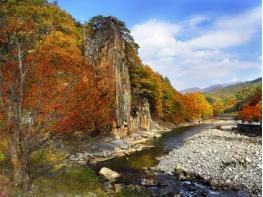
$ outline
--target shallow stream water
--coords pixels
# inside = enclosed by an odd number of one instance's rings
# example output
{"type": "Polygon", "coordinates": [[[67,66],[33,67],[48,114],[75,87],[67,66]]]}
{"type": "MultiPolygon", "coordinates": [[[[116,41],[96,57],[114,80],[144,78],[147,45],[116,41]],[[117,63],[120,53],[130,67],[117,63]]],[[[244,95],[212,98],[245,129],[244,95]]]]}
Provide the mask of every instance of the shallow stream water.
{"type": "MultiPolygon", "coordinates": [[[[126,185],[131,184],[136,184],[141,185],[147,174],[145,173],[145,169],[153,167],[158,164],[158,158],[168,153],[171,149],[178,148],[183,144],[185,139],[198,133],[207,128],[215,127],[215,125],[209,124],[203,124],[201,125],[190,126],[180,127],[176,128],[171,131],[164,134],[160,137],[147,142],[151,147],[145,149],[141,151],[133,153],[128,156],[115,158],[110,160],[99,163],[92,167],[98,171],[102,167],[106,167],[118,172],[123,176],[116,183],[121,183],[126,185]]],[[[197,196],[222,197],[233,197],[231,196],[245,197],[250,196],[245,193],[240,191],[239,192],[233,191],[226,191],[222,190],[218,191],[212,190],[209,185],[202,184],[199,180],[195,180],[181,181],[170,175],[161,174],[154,177],[154,178],[159,184],[158,186],[154,185],[145,187],[152,193],[152,196],[175,196],[175,194],[179,194],[180,196],[191,197],[197,196]]]]}

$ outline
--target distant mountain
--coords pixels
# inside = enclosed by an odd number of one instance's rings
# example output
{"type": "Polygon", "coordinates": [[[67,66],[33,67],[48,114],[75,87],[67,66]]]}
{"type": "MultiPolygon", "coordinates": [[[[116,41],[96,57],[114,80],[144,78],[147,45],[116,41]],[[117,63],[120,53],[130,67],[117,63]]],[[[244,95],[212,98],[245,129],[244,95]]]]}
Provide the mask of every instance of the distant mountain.
{"type": "Polygon", "coordinates": [[[184,94],[186,93],[197,92],[203,92],[203,90],[197,87],[193,87],[195,88],[190,88],[179,91],[184,94]]]}
{"type": "Polygon", "coordinates": [[[208,87],[201,89],[204,91],[202,92],[207,92],[211,91],[224,87],[224,85],[222,84],[214,84],[216,85],[212,85],[208,87]]]}
{"type": "Polygon", "coordinates": [[[224,87],[218,87],[213,89],[213,88],[205,92],[207,96],[213,97],[216,98],[225,98],[230,96],[234,96],[237,92],[243,89],[248,89],[259,85],[262,83],[262,79],[261,77],[251,81],[241,82],[233,84],[222,86],[224,87]]]}
{"type": "Polygon", "coordinates": [[[250,81],[250,83],[258,83],[258,82],[262,83],[262,78],[260,78],[262,77],[258,78],[254,80],[250,81]]]}
{"type": "Polygon", "coordinates": [[[248,103],[255,95],[259,94],[262,90],[262,78],[257,78],[257,79],[250,81],[242,82],[235,84],[230,85],[223,87],[217,88],[204,93],[207,100],[209,102],[212,104],[215,117],[216,116],[226,116],[224,115],[231,116],[237,116],[239,110],[241,110],[244,103],[248,103]]]}
{"type": "Polygon", "coordinates": [[[206,93],[211,91],[215,91],[215,90],[223,88],[230,85],[234,85],[239,83],[241,82],[232,82],[230,83],[216,84],[209,86],[205,88],[199,88],[197,87],[185,89],[180,91],[181,93],[186,94],[184,93],[198,92],[202,92],[206,93]]]}

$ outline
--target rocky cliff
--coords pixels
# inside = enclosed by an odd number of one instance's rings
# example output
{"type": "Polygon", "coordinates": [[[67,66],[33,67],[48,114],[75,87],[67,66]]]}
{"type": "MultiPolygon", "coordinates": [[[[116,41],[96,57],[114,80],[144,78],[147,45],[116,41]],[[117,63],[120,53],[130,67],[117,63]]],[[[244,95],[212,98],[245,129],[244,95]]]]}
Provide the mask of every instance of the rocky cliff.
{"type": "Polygon", "coordinates": [[[132,103],[132,107],[130,123],[130,130],[136,131],[141,130],[146,130],[146,131],[151,129],[152,122],[153,122],[151,118],[149,102],[148,101],[146,98],[139,97],[137,96],[133,96],[132,103]]]}
{"type": "Polygon", "coordinates": [[[126,44],[130,44],[126,33],[124,33],[125,29],[121,26],[120,21],[113,17],[99,17],[95,20],[91,21],[85,33],[85,56],[88,63],[94,67],[96,73],[103,77],[102,85],[110,87],[111,91],[113,91],[114,99],[114,116],[115,120],[112,124],[112,128],[113,134],[117,137],[126,136],[129,132],[137,130],[150,130],[152,122],[153,122],[151,118],[149,104],[146,98],[138,97],[132,97],[128,66],[127,65],[127,56],[125,52],[126,44]]]}

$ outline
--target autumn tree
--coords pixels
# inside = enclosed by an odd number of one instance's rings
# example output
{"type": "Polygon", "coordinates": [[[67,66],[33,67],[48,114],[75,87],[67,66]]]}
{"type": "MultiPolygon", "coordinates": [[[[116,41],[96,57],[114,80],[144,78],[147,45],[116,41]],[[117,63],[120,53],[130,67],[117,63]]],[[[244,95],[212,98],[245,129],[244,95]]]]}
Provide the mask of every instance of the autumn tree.
{"type": "Polygon", "coordinates": [[[167,77],[164,77],[158,73],[155,73],[148,65],[143,65],[141,60],[136,50],[132,47],[126,47],[126,51],[128,58],[127,63],[128,65],[131,84],[133,94],[138,95],[142,97],[146,97],[149,101],[152,114],[153,118],[161,120],[175,123],[179,123],[185,121],[187,113],[185,105],[183,101],[184,100],[183,95],[176,91],[172,85],[167,77]]]}
{"type": "Polygon", "coordinates": [[[44,1],[42,2],[31,4],[26,1],[12,1],[14,2],[0,4],[0,50],[1,54],[0,61],[0,104],[1,118],[5,123],[5,131],[9,139],[9,145],[11,158],[11,162],[13,166],[13,182],[15,186],[20,186],[26,190],[30,187],[30,184],[33,177],[30,165],[30,155],[35,151],[43,147],[61,131],[80,130],[85,130],[89,131],[99,126],[105,125],[110,116],[107,110],[103,107],[105,102],[108,98],[104,88],[98,87],[96,79],[89,77],[89,66],[85,64],[80,45],[82,41],[73,21],[64,11],[60,11],[58,7],[51,5],[44,1]]]}
{"type": "Polygon", "coordinates": [[[242,110],[243,106],[251,100],[253,96],[262,91],[262,82],[261,78],[258,78],[258,79],[251,81],[244,82],[213,90],[207,93],[205,93],[206,97],[206,98],[213,107],[215,117],[216,116],[222,116],[228,115],[233,116],[237,116],[238,112],[238,111],[242,110]]]}
{"type": "Polygon", "coordinates": [[[215,117],[216,116],[217,116],[229,114],[236,112],[237,100],[235,97],[226,97],[228,98],[219,99],[215,100],[212,104],[213,109],[215,117]]]}
{"type": "Polygon", "coordinates": [[[185,94],[185,102],[188,109],[188,116],[190,120],[195,120],[206,119],[212,116],[213,115],[213,111],[212,107],[205,98],[203,94],[201,93],[196,92],[194,93],[189,93],[185,94]]]}
{"type": "Polygon", "coordinates": [[[161,120],[175,123],[179,123],[185,121],[187,113],[185,103],[183,102],[184,98],[179,92],[177,92],[171,84],[168,78],[163,76],[158,73],[155,73],[149,66],[141,64],[140,59],[136,57],[136,55],[134,52],[130,54],[134,62],[130,62],[129,67],[131,82],[132,87],[135,94],[140,95],[147,98],[150,104],[153,118],[161,120]]]}
{"type": "Polygon", "coordinates": [[[261,92],[259,92],[251,98],[251,100],[247,103],[243,105],[243,109],[238,113],[240,119],[248,121],[253,121],[257,122],[262,121],[262,96],[261,92]]]}

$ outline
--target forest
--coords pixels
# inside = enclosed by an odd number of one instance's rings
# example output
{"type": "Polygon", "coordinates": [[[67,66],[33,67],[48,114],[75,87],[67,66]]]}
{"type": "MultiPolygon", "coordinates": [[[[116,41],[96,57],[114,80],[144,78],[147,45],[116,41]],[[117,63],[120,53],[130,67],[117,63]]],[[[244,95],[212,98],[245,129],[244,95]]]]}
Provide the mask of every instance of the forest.
{"type": "MultiPolygon", "coordinates": [[[[89,52],[89,45],[95,48],[97,43],[104,47],[103,43],[98,42],[103,39],[103,32],[112,32],[118,36],[123,45],[120,49],[122,57],[121,65],[125,65],[129,73],[125,83],[130,84],[122,91],[126,91],[130,94],[123,93],[125,103],[126,97],[131,97],[131,104],[126,105],[132,109],[136,98],[145,98],[149,104],[152,121],[164,123],[168,122],[176,125],[187,122],[194,122],[210,118],[214,115],[221,115],[225,112],[235,112],[241,119],[261,121],[261,87],[257,86],[249,92],[242,89],[233,96],[226,98],[214,98],[199,92],[182,94],[174,88],[168,78],[152,70],[150,66],[143,63],[138,54],[139,46],[132,37],[129,30],[122,21],[113,16],[108,17],[96,16],[83,24],[77,21],[71,16],[56,5],[45,0],[9,0],[0,2],[0,131],[2,140],[1,147],[7,152],[0,152],[0,160],[10,164],[10,169],[7,173],[13,185],[25,191],[29,190],[33,181],[44,174],[47,169],[43,170],[43,166],[36,166],[34,162],[39,154],[44,149],[61,134],[69,135],[76,132],[80,132],[84,135],[109,134],[113,128],[116,121],[116,116],[120,116],[118,110],[119,104],[116,104],[116,93],[118,86],[114,89],[112,85],[114,82],[105,80],[111,78],[111,64],[102,68],[97,67],[99,61],[104,58],[106,52],[102,50],[90,57],[89,52]]],[[[114,38],[114,36],[106,39],[105,43],[114,38]]]]}
{"type": "Polygon", "coordinates": [[[260,78],[254,80],[236,84],[210,91],[205,94],[206,99],[212,104],[214,116],[237,116],[243,120],[252,121],[252,120],[257,121],[261,120],[261,111],[262,79],[260,78]]]}

